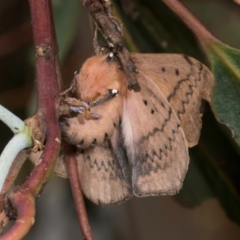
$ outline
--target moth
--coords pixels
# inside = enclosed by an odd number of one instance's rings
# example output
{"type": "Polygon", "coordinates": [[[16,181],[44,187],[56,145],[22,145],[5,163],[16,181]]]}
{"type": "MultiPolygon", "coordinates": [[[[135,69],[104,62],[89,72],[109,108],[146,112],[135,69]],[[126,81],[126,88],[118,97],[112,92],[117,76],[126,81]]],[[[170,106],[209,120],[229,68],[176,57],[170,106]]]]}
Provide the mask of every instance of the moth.
{"type": "Polygon", "coordinates": [[[174,54],[134,54],[130,56],[138,70],[137,78],[141,88],[140,92],[128,91],[127,80],[124,73],[119,67],[116,61],[106,55],[93,56],[86,61],[78,74],[76,74],[73,86],[76,92],[76,98],[85,103],[89,107],[72,107],[77,113],[72,117],[61,117],[60,122],[62,134],[65,140],[76,147],[76,156],[82,189],[87,198],[98,204],[110,204],[122,202],[134,196],[141,197],[147,196],[170,195],[176,194],[181,188],[187,171],[189,162],[188,147],[194,147],[198,142],[202,123],[200,109],[202,98],[210,102],[214,81],[214,77],[207,67],[190,56],[174,54]],[[84,118],[85,111],[91,112],[89,116],[99,116],[84,118]]]}

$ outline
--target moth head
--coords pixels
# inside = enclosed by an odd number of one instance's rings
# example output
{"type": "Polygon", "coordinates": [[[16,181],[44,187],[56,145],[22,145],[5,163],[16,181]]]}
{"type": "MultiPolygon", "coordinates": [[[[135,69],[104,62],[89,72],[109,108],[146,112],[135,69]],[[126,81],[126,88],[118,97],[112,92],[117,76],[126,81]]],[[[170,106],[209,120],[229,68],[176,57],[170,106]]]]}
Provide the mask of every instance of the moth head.
{"type": "Polygon", "coordinates": [[[109,61],[107,55],[99,55],[90,58],[85,62],[79,74],[76,75],[76,90],[78,97],[83,101],[87,103],[91,103],[99,99],[102,99],[110,94],[115,93],[120,95],[124,95],[127,90],[127,82],[126,78],[124,74],[118,67],[117,63],[114,61],[109,61]]]}

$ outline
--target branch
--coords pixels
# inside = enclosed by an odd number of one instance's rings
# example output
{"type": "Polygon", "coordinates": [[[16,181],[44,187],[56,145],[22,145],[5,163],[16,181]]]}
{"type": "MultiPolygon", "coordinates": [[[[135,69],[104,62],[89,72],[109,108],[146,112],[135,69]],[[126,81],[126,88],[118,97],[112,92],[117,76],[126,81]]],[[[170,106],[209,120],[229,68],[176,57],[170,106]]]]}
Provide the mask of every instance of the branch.
{"type": "MultiPolygon", "coordinates": [[[[17,208],[17,219],[11,229],[6,233],[0,237],[1,240],[18,240],[23,238],[28,232],[31,227],[34,223],[35,219],[35,200],[33,196],[28,190],[21,188],[17,188],[11,192],[8,196],[9,202],[14,206],[17,208]]],[[[15,210],[8,212],[7,211],[8,216],[11,216],[11,218],[15,216],[15,210]]],[[[7,209],[11,209],[11,205],[10,204],[7,208],[7,209]]]]}
{"type": "Polygon", "coordinates": [[[73,196],[79,220],[79,221],[84,239],[88,240],[92,240],[93,239],[90,228],[86,211],[85,206],[84,199],[82,193],[78,171],[77,161],[75,155],[75,153],[73,147],[67,144],[64,144],[65,156],[65,162],[68,173],[69,178],[73,196]]]}
{"type": "Polygon", "coordinates": [[[52,13],[51,2],[50,0],[29,0],[33,27],[33,33],[36,56],[36,73],[38,92],[38,112],[40,112],[42,116],[42,120],[46,125],[46,144],[42,156],[41,155],[42,160],[40,164],[35,167],[31,175],[22,187],[24,187],[32,190],[34,195],[36,196],[46,180],[52,173],[60,148],[60,139],[61,139],[58,121],[57,109],[59,101],[59,94],[61,87],[61,80],[57,74],[57,70],[56,66],[58,62],[57,47],[52,13]]]}
{"type": "Polygon", "coordinates": [[[59,92],[61,88],[61,79],[59,73],[58,59],[57,52],[58,51],[56,42],[51,5],[51,0],[29,0],[30,5],[33,29],[33,35],[35,48],[36,64],[36,73],[38,92],[38,115],[41,116],[40,123],[44,124],[46,135],[46,142],[44,150],[41,157],[41,162],[33,170],[29,177],[23,185],[12,190],[7,196],[12,206],[8,216],[17,211],[17,219],[11,229],[4,235],[0,237],[1,240],[13,240],[22,239],[26,234],[34,223],[35,211],[35,199],[44,184],[52,174],[59,152],[61,139],[58,121],[58,116],[57,109],[59,101],[59,92]]]}
{"type": "Polygon", "coordinates": [[[213,41],[215,41],[219,42],[219,40],[212,35],[201,23],[182,3],[178,0],[162,0],[175,14],[179,16],[179,18],[187,24],[187,25],[193,32],[199,40],[203,47],[213,41]]]}
{"type": "MultiPolygon", "coordinates": [[[[13,188],[14,184],[15,181],[21,168],[28,156],[30,151],[30,149],[25,149],[18,153],[18,154],[14,160],[8,173],[3,186],[1,193],[4,194],[8,192],[9,192],[9,190],[13,188]]],[[[1,206],[0,208],[1,210],[1,206]]],[[[2,170],[1,171],[2,173],[2,170]]]]}

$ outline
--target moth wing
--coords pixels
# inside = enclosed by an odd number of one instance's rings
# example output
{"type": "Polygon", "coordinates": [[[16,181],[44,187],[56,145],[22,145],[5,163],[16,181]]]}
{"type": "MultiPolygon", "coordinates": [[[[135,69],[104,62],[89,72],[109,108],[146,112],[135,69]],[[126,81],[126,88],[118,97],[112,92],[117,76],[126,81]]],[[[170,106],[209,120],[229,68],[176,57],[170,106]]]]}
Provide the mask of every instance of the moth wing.
{"type": "Polygon", "coordinates": [[[169,195],[177,193],[181,188],[188,166],[189,160],[188,151],[184,134],[178,118],[163,94],[152,80],[141,72],[139,68],[138,80],[141,87],[141,92],[128,92],[123,105],[122,129],[129,160],[132,165],[132,181],[133,191],[135,195],[140,197],[154,195],[169,195]]]}
{"type": "Polygon", "coordinates": [[[119,203],[124,201],[132,197],[132,189],[128,173],[127,158],[123,148],[121,139],[119,135],[120,131],[116,130],[113,135],[111,139],[105,140],[103,144],[92,147],[82,150],[78,150],[76,156],[78,164],[78,170],[82,189],[87,198],[88,198],[97,204],[102,204],[102,205],[119,203]],[[113,148],[117,149],[113,153],[113,148]]]}
{"type": "Polygon", "coordinates": [[[185,134],[189,147],[195,146],[198,142],[200,136],[200,132],[202,124],[200,111],[201,103],[201,99],[204,99],[211,103],[211,96],[215,80],[213,75],[208,68],[198,61],[185,55],[175,54],[132,54],[131,57],[136,65],[146,76],[150,77],[161,90],[167,100],[175,111],[179,119],[185,134]]]}

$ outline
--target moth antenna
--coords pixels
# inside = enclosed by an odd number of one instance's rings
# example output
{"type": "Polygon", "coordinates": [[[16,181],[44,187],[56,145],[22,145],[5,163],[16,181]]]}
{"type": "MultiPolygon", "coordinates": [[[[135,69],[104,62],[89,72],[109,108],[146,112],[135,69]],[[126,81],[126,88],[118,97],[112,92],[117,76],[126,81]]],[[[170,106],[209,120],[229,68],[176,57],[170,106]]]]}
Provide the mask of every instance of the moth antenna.
{"type": "Polygon", "coordinates": [[[91,103],[90,104],[89,106],[91,107],[89,108],[94,107],[103,103],[107,101],[112,99],[112,98],[116,97],[119,92],[117,89],[109,89],[108,92],[109,90],[109,94],[102,98],[95,101],[91,103]]]}

